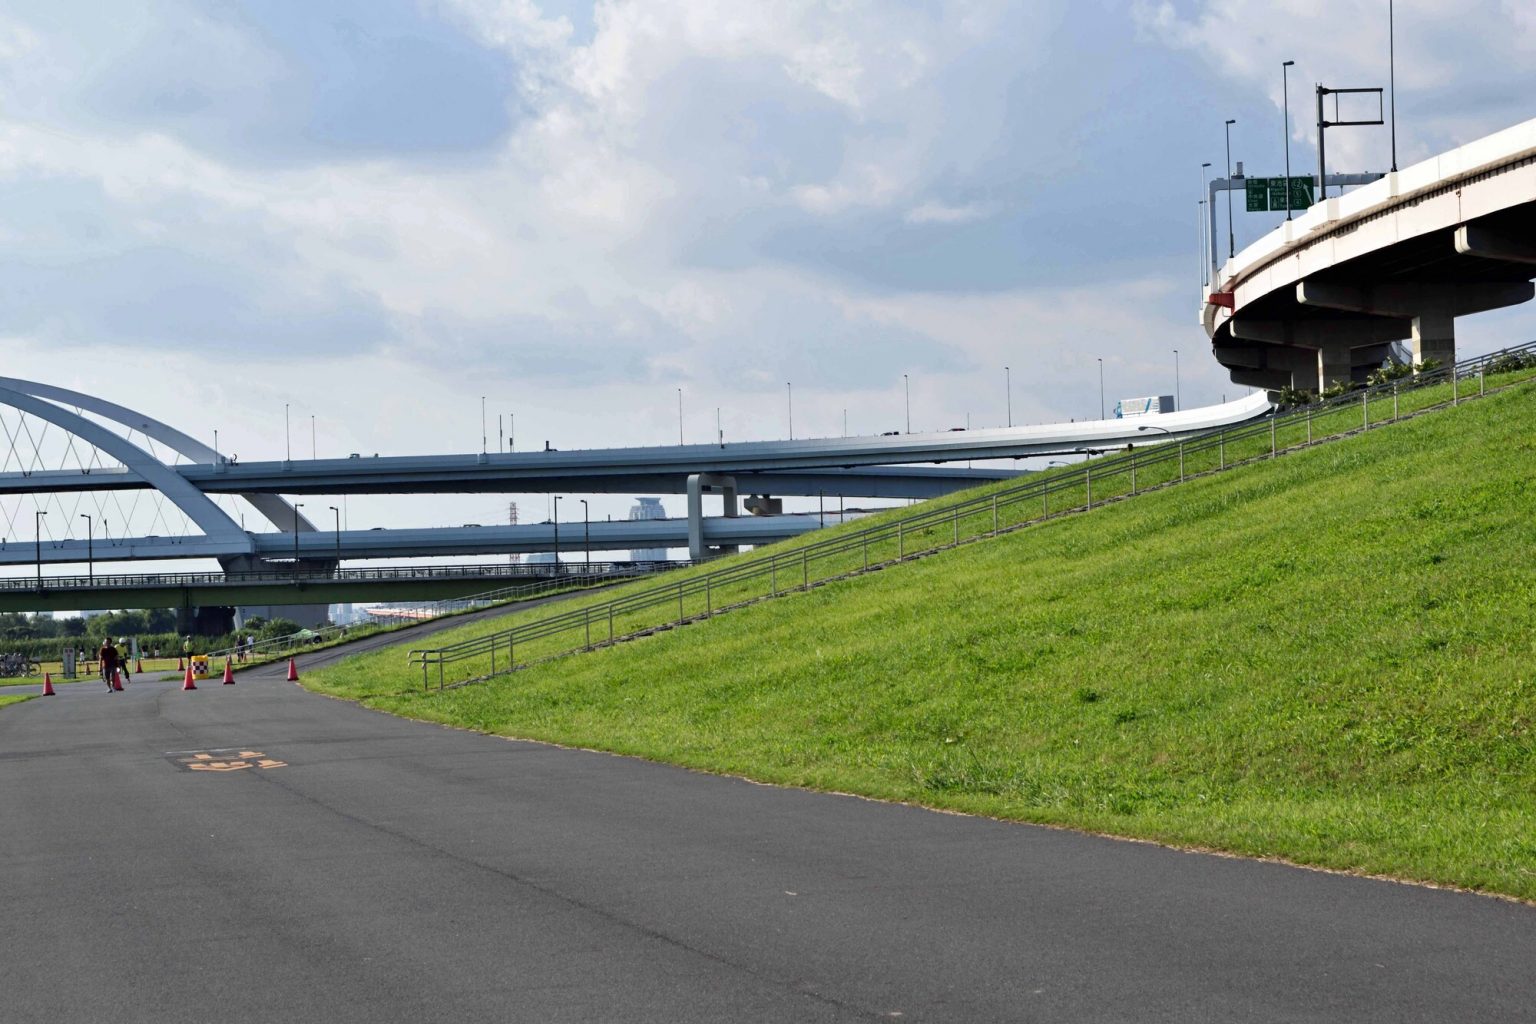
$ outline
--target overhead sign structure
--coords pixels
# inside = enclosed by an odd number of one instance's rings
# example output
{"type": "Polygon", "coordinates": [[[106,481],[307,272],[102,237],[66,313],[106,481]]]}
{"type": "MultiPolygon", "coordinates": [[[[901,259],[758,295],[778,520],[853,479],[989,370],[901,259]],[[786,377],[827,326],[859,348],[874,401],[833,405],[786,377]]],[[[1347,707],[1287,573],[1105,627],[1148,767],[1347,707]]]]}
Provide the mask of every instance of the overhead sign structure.
{"type": "Polygon", "coordinates": [[[1314,176],[1266,177],[1245,178],[1246,211],[1251,212],[1277,212],[1289,210],[1304,210],[1312,205],[1316,180],[1314,176]],[[1287,207],[1286,185],[1289,180],[1290,201],[1287,207]]]}

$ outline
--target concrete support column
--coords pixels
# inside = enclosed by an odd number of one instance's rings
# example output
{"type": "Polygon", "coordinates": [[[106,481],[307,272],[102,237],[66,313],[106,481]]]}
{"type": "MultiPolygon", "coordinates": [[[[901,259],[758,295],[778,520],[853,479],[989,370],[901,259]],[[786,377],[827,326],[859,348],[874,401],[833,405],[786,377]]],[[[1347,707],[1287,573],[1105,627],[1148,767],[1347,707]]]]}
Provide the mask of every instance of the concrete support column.
{"type": "Polygon", "coordinates": [[[1352,378],[1353,365],[1350,347],[1334,343],[1321,346],[1317,351],[1317,388],[1319,393],[1338,381],[1349,382],[1352,378]]]}
{"type": "Polygon", "coordinates": [[[706,548],[703,536],[703,516],[702,497],[704,493],[720,493],[723,499],[724,515],[733,518],[739,515],[735,477],[710,473],[689,474],[687,481],[687,494],[689,555],[691,559],[701,560],[708,556],[735,552],[737,547],[728,545],[706,548]]]}
{"type": "Polygon", "coordinates": [[[1453,365],[1456,359],[1455,350],[1454,317],[1442,314],[1423,314],[1413,318],[1411,339],[1412,359],[1416,365],[1427,360],[1437,360],[1442,367],[1453,365]]]}

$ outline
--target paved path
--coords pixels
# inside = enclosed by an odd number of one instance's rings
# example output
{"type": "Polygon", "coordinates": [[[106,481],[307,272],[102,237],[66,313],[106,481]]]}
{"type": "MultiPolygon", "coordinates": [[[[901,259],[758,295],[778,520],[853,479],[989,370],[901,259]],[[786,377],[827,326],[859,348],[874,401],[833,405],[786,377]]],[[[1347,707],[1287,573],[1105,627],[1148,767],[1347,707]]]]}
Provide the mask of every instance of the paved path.
{"type": "Polygon", "coordinates": [[[561,1022],[1080,1021],[1529,1021],[1536,1018],[1536,910],[1495,900],[757,785],[610,756],[503,740],[401,720],[309,694],[280,680],[277,667],[184,693],[173,683],[136,679],[123,694],[77,686],[0,712],[0,1021],[29,1022],[561,1022]],[[191,764],[253,767],[223,771],[191,770],[191,764]]]}

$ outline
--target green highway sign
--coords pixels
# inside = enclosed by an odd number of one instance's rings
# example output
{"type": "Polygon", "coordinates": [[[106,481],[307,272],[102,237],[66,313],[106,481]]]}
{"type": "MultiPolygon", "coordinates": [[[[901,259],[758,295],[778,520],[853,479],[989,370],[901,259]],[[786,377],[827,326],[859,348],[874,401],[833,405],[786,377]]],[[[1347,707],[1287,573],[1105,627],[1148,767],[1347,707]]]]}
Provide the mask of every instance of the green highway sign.
{"type": "Polygon", "coordinates": [[[1287,182],[1289,182],[1290,201],[1289,209],[1293,211],[1305,210],[1314,203],[1313,192],[1316,181],[1314,176],[1274,177],[1270,178],[1256,177],[1245,179],[1246,212],[1278,212],[1287,210],[1287,182]]]}
{"type": "MultiPolygon", "coordinates": [[[[1264,212],[1268,209],[1267,202],[1267,193],[1271,179],[1267,178],[1245,178],[1246,206],[1247,212],[1264,212]]],[[[1282,195],[1282,209],[1284,200],[1282,195]]]]}

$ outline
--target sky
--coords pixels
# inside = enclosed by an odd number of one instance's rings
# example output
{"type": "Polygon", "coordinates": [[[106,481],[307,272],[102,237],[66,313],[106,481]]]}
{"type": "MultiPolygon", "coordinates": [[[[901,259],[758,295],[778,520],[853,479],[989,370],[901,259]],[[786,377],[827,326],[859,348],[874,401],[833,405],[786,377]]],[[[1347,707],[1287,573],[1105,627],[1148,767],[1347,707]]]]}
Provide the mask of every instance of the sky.
{"type": "MultiPolygon", "coordinates": [[[[252,460],[310,453],[329,456],[478,450],[484,395],[495,448],[498,415],[520,449],[660,444],[683,437],[740,440],[785,436],[790,382],[796,436],[901,428],[907,375],[913,430],[1002,424],[1009,366],[1015,423],[1097,417],[1102,359],[1107,400],[1174,391],[1191,407],[1237,396],[1198,325],[1200,163],[1225,164],[1224,120],[1234,117],[1230,155],[1254,175],[1281,173],[1285,139],[1280,63],[1289,58],[1292,171],[1315,167],[1311,87],[1388,84],[1386,0],[1166,2],[935,0],[694,0],[331,0],[159,0],[109,5],[68,0],[11,0],[0,13],[0,348],[5,373],[106,395],[252,460]]],[[[1402,0],[1396,4],[1396,140],[1400,167],[1536,115],[1536,7],[1527,0],[1402,0]]],[[[505,498],[352,499],[350,527],[502,522],[505,498]]],[[[1384,171],[1391,159],[1385,127],[1330,132],[1330,170],[1384,171]]],[[[1461,321],[1461,351],[1469,354],[1536,337],[1530,308],[1461,321]]],[[[1279,216],[1241,213],[1237,246],[1275,227],[1279,216]]],[[[597,514],[623,515],[631,496],[596,498],[597,514]]],[[[524,521],[544,519],[545,497],[524,497],[524,521]]]]}

